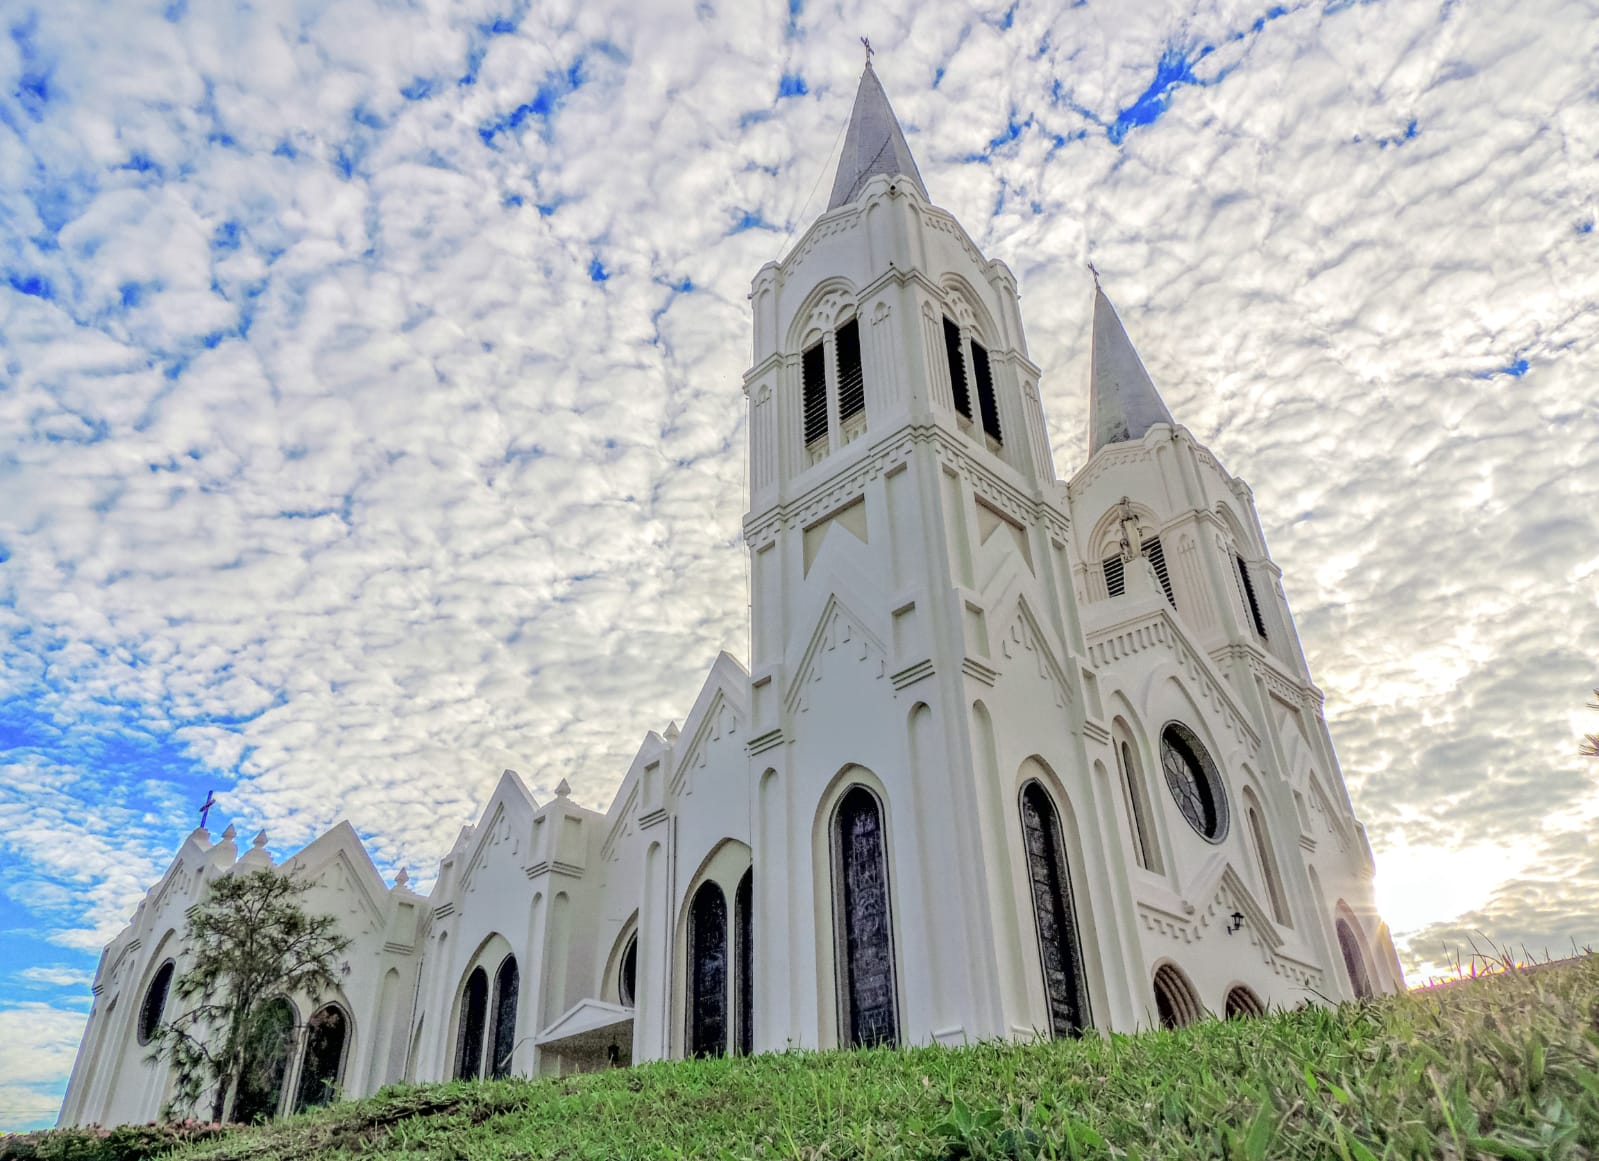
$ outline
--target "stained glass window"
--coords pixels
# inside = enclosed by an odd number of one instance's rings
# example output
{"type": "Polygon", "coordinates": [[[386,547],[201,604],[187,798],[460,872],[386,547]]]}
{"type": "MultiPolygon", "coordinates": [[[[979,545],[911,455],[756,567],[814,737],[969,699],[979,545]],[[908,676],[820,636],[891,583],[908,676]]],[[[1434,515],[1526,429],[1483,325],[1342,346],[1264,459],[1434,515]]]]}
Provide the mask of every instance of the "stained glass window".
{"type": "Polygon", "coordinates": [[[1021,800],[1022,831],[1031,883],[1039,947],[1052,1030],[1055,1036],[1078,1035],[1088,1023],[1088,1015],[1080,946],[1071,893],[1070,879],[1058,817],[1049,796],[1038,782],[1032,781],[1023,790],[1021,800]]]}
{"type": "Polygon", "coordinates": [[[1226,835],[1228,818],[1226,799],[1214,764],[1205,748],[1193,731],[1178,723],[1172,723],[1162,732],[1161,757],[1167,784],[1183,816],[1198,834],[1212,842],[1219,842],[1226,835]]]}
{"type": "Polygon", "coordinates": [[[329,1103],[337,1094],[341,1077],[347,1031],[346,1017],[339,1006],[328,1004],[314,1014],[308,1022],[306,1043],[295,1105],[296,1112],[329,1103]]]}
{"type": "Polygon", "coordinates": [[[727,909],[724,893],[715,882],[706,882],[695,894],[690,910],[688,932],[690,978],[689,983],[689,1053],[695,1057],[725,1055],[728,1044],[728,1000],[727,909]]]}
{"type": "Polygon", "coordinates": [[[838,909],[839,979],[841,990],[841,1033],[847,1031],[849,1046],[867,1046],[898,1043],[896,980],[882,817],[876,798],[859,785],[844,795],[836,811],[834,831],[836,903],[838,909]]]}
{"type": "Polygon", "coordinates": [[[514,955],[506,955],[497,972],[495,982],[494,1022],[488,1069],[490,1077],[500,1078],[509,1075],[514,1048],[519,988],[519,970],[514,955]]]}
{"type": "Polygon", "coordinates": [[[462,998],[455,1075],[457,1079],[475,1079],[481,1072],[489,989],[487,975],[481,966],[474,969],[468,978],[462,998]]]}

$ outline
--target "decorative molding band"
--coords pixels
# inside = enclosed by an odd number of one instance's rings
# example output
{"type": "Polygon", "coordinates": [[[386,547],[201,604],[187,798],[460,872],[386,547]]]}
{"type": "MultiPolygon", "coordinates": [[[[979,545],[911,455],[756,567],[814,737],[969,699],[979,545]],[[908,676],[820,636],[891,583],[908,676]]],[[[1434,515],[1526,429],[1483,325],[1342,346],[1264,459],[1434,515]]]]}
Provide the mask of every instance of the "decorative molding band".
{"type": "Polygon", "coordinates": [[[666,820],[667,812],[662,806],[643,813],[639,816],[638,823],[641,830],[650,828],[666,820]]]}
{"type": "Polygon", "coordinates": [[[765,752],[781,745],[787,739],[782,727],[775,727],[770,730],[751,739],[746,746],[748,753],[753,755],[765,752]]]}
{"type": "Polygon", "coordinates": [[[961,668],[967,675],[991,687],[994,686],[999,675],[998,671],[970,656],[963,659],[961,668]]]}
{"type": "Polygon", "coordinates": [[[897,690],[903,689],[917,682],[933,675],[935,670],[931,659],[923,659],[891,675],[890,680],[893,686],[897,690]]]}
{"type": "Polygon", "coordinates": [[[1108,728],[1099,723],[1085,719],[1083,723],[1083,735],[1087,740],[1103,744],[1109,744],[1111,740],[1111,734],[1108,728]]]}
{"type": "Polygon", "coordinates": [[[434,908],[432,916],[434,920],[440,920],[448,918],[455,913],[456,907],[454,901],[448,901],[440,904],[434,908]]]}

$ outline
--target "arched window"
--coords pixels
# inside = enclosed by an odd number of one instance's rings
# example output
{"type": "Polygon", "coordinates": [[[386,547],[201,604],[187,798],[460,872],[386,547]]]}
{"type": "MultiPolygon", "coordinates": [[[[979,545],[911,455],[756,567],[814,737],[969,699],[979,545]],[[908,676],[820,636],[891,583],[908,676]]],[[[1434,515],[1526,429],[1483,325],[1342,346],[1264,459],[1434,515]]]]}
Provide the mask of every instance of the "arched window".
{"type": "Polygon", "coordinates": [[[896,1045],[899,1037],[890,901],[882,813],[875,795],[860,785],[845,793],[834,812],[833,839],[836,968],[838,977],[840,1040],[851,1046],[896,1045]]]}
{"type": "Polygon", "coordinates": [[[1145,783],[1132,747],[1127,741],[1121,740],[1117,747],[1117,758],[1127,804],[1135,860],[1140,867],[1159,873],[1163,871],[1158,845],[1148,817],[1149,811],[1145,783]]]}
{"type": "Polygon", "coordinates": [[[618,998],[621,1005],[631,1007],[636,1004],[638,949],[638,939],[635,932],[629,939],[620,959],[618,974],[618,998]]]}
{"type": "Polygon", "coordinates": [[[1363,955],[1357,938],[1349,923],[1344,918],[1339,918],[1336,923],[1336,932],[1348,976],[1356,997],[1361,999],[1370,998],[1373,994],[1363,955]]]}
{"type": "Polygon", "coordinates": [[[137,1028],[137,1040],[140,1045],[148,1044],[160,1026],[174,971],[174,963],[168,959],[157,971],[147,990],[140,1010],[137,1028]]]}
{"type": "Polygon", "coordinates": [[[489,1076],[496,1078],[507,1076],[510,1072],[514,1050],[519,989],[519,969],[514,955],[507,955],[497,971],[494,983],[494,1011],[493,1034],[489,1058],[489,1076]]]}
{"type": "Polygon", "coordinates": [[[346,1016],[337,1005],[328,1004],[313,1015],[307,1023],[307,1034],[295,1104],[295,1112],[329,1103],[336,1097],[342,1076],[348,1027],[346,1016]]]}
{"type": "Polygon", "coordinates": [[[728,1044],[728,1004],[727,907],[724,893],[715,882],[706,882],[696,892],[689,909],[688,928],[689,978],[688,983],[688,1049],[690,1055],[698,1057],[725,1055],[728,1044]]]}
{"type": "Polygon", "coordinates": [[[816,463],[834,448],[853,442],[865,429],[865,397],[859,320],[851,317],[801,352],[801,411],[803,439],[810,463],[816,463]]]}
{"type": "Polygon", "coordinates": [[[1021,824],[1030,879],[1041,963],[1052,1031],[1055,1036],[1078,1035],[1088,1023],[1088,1006],[1069,874],[1058,816],[1050,797],[1038,781],[1028,781],[1021,794],[1021,824]]]}
{"type": "Polygon", "coordinates": [[[1224,1010],[1227,1019],[1242,1019],[1263,1016],[1265,1012],[1264,1005],[1256,994],[1250,989],[1242,985],[1237,985],[1230,989],[1225,997],[1224,1010]]]}
{"type": "Polygon", "coordinates": [[[1246,813],[1258,861],[1268,894],[1274,918],[1280,924],[1291,927],[1291,921],[1282,881],[1266,829],[1258,811],[1252,805],[1247,807],[1246,813]]]}
{"type": "Polygon", "coordinates": [[[737,1052],[748,1056],[753,1050],[753,954],[752,933],[753,873],[751,868],[744,873],[735,892],[734,913],[734,930],[736,965],[735,971],[737,1027],[737,1052]]]}
{"type": "Polygon", "coordinates": [[[1225,837],[1228,827],[1228,808],[1220,777],[1208,752],[1195,733],[1180,723],[1172,722],[1163,730],[1161,738],[1162,764],[1168,786],[1183,816],[1195,831],[1208,841],[1218,843],[1225,837]]]}
{"type": "Polygon", "coordinates": [[[1170,963],[1165,963],[1156,971],[1153,981],[1157,1013],[1161,1027],[1171,1029],[1188,1026],[1202,1018],[1203,1010],[1191,985],[1183,973],[1170,963]]]}
{"type": "Polygon", "coordinates": [[[473,969],[467,980],[461,1000],[454,1076],[458,1079],[475,1079],[481,1074],[489,989],[487,974],[481,966],[473,969]]]}
{"type": "Polygon", "coordinates": [[[250,1033],[251,1050],[247,1054],[233,1103],[231,1120],[238,1123],[251,1123],[276,1117],[283,1102],[283,1089],[296,1030],[296,1015],[291,1003],[280,997],[263,1006],[250,1033]]]}

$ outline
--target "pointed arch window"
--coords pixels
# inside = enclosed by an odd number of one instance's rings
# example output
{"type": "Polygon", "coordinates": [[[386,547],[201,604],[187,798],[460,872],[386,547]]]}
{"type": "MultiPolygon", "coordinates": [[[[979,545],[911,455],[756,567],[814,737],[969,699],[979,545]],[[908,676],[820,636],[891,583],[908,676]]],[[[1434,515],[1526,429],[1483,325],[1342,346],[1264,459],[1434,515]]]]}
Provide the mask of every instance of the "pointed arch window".
{"type": "Polygon", "coordinates": [[[840,1041],[852,1047],[898,1044],[897,984],[883,818],[878,800],[867,788],[857,785],[844,794],[835,810],[832,832],[835,915],[835,953],[837,960],[840,1041]]]}
{"type": "Polygon", "coordinates": [[[966,420],[978,420],[991,450],[997,451],[1004,443],[991,358],[988,349],[974,338],[968,341],[959,324],[946,315],[941,319],[953,402],[956,410],[966,420]],[[974,384],[977,397],[977,413],[974,417],[972,398],[974,384]]]}
{"type": "Polygon", "coordinates": [[[348,1020],[342,1009],[334,1004],[328,1004],[316,1012],[307,1023],[307,1034],[294,1109],[298,1112],[329,1103],[337,1097],[342,1075],[348,1034],[348,1020]]]}
{"type": "Polygon", "coordinates": [[[1339,918],[1336,923],[1336,932],[1347,974],[1356,997],[1361,999],[1372,998],[1373,991],[1366,968],[1364,957],[1357,938],[1349,923],[1344,918],[1339,918]]]}
{"type": "Polygon", "coordinates": [[[715,882],[706,882],[696,892],[690,906],[687,937],[689,961],[688,1014],[688,1049],[690,1055],[697,1057],[726,1055],[728,1045],[728,931],[726,898],[722,890],[715,882]]]}
{"type": "Polygon", "coordinates": [[[1154,832],[1149,817],[1150,813],[1145,782],[1132,747],[1126,740],[1119,740],[1116,750],[1117,760],[1127,804],[1134,856],[1138,866],[1156,873],[1163,873],[1163,866],[1154,832]]]}
{"type": "Polygon", "coordinates": [[[753,944],[752,940],[753,872],[751,868],[744,873],[735,892],[734,919],[737,1052],[743,1056],[753,1052],[753,944]]]}
{"type": "Polygon", "coordinates": [[[175,968],[173,961],[168,960],[158,970],[147,989],[140,1011],[136,1030],[137,1042],[141,1045],[147,1045],[160,1027],[175,968]]]}
{"type": "Polygon", "coordinates": [[[1274,917],[1279,924],[1291,926],[1290,915],[1280,874],[1268,833],[1258,811],[1253,805],[1248,805],[1246,812],[1252,839],[1274,917]]]}
{"type": "Polygon", "coordinates": [[[519,990],[519,968],[514,955],[507,955],[498,968],[494,983],[494,1009],[493,1033],[489,1056],[489,1075],[495,1079],[509,1075],[514,1052],[519,990]]]}
{"type": "MultiPolygon", "coordinates": [[[[1143,538],[1141,553],[1149,562],[1157,580],[1168,602],[1173,608],[1177,607],[1168,568],[1160,538],[1154,535],[1143,538]]],[[[1126,592],[1125,562],[1119,552],[1106,557],[1102,562],[1102,570],[1108,597],[1117,597],[1126,592]]]]}
{"type": "Polygon", "coordinates": [[[1033,899],[1036,930],[1052,1033],[1058,1037],[1079,1035],[1089,1022],[1086,986],[1069,872],[1058,814],[1047,791],[1037,780],[1028,782],[1021,793],[1021,825],[1033,899]]]}
{"type": "Polygon", "coordinates": [[[487,974],[480,965],[470,973],[462,995],[454,1075],[456,1079],[476,1079],[481,1073],[489,988],[487,974]]]}
{"type": "Polygon", "coordinates": [[[286,999],[279,997],[264,1006],[257,1020],[252,1037],[253,1048],[246,1057],[240,1080],[235,1093],[231,1117],[234,1122],[246,1124],[275,1117],[282,1106],[290,1054],[296,1035],[296,1012],[286,999]]]}
{"type": "Polygon", "coordinates": [[[858,318],[852,317],[801,353],[801,412],[803,441],[811,464],[816,463],[833,449],[850,443],[865,430],[865,397],[861,339],[858,318]]]}

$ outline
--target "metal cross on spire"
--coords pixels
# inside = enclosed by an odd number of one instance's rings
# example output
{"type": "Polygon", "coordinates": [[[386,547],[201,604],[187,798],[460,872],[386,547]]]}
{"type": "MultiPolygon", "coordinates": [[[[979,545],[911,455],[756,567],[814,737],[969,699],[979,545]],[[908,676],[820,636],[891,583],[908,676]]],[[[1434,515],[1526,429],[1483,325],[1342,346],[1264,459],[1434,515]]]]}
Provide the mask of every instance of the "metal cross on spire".
{"type": "Polygon", "coordinates": [[[874,54],[874,51],[870,43],[869,38],[862,35],[859,39],[865,49],[866,57],[866,62],[869,67],[871,60],[874,54]]]}
{"type": "Polygon", "coordinates": [[[206,827],[209,809],[216,805],[216,801],[214,797],[214,791],[208,790],[207,797],[199,811],[200,815],[200,825],[202,829],[206,827]]]}
{"type": "Polygon", "coordinates": [[[1100,286],[1100,274],[1093,262],[1090,260],[1085,263],[1093,278],[1097,290],[1100,286]]]}

